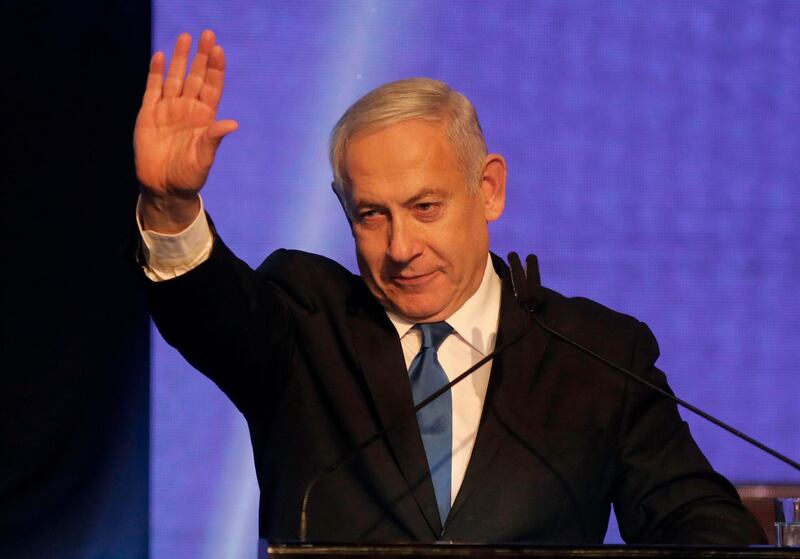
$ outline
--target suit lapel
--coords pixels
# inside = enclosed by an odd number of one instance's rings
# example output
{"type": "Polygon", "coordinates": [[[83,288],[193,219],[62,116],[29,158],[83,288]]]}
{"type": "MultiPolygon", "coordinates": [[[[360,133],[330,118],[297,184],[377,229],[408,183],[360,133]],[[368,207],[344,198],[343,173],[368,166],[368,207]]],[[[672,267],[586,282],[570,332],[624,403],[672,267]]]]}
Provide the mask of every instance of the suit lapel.
{"type": "Polygon", "coordinates": [[[461,486],[448,518],[448,525],[455,519],[476,488],[485,485],[490,474],[487,470],[508,435],[504,420],[518,405],[521,396],[528,393],[536,375],[549,338],[538,328],[531,328],[530,319],[514,297],[507,269],[500,259],[493,257],[495,267],[503,282],[499,326],[495,347],[499,347],[528,329],[532,329],[528,334],[493,360],[489,384],[474,448],[461,486]]]}
{"type": "MultiPolygon", "coordinates": [[[[348,315],[350,330],[356,355],[379,416],[382,428],[394,425],[402,418],[413,414],[413,398],[401,346],[397,333],[382,308],[370,295],[361,298],[360,304],[351,304],[348,315]]],[[[430,530],[429,537],[436,537],[441,531],[441,524],[422,440],[415,418],[409,417],[386,436],[394,458],[430,530]]]]}

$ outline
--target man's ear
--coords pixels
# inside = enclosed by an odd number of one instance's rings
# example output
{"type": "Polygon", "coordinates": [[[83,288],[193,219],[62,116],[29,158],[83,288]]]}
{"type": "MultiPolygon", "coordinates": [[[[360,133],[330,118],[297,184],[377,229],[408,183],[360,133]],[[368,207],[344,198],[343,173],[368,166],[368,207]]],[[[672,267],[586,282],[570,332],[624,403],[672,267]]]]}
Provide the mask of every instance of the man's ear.
{"type": "Polygon", "coordinates": [[[489,222],[495,221],[502,215],[505,206],[507,169],[505,160],[500,154],[488,154],[485,158],[479,188],[483,200],[485,219],[489,222]]]}
{"type": "Polygon", "coordinates": [[[331,184],[331,187],[339,202],[349,225],[352,230],[352,221],[348,210],[344,192],[343,193],[343,189],[337,187],[337,184],[334,180],[331,184]]]}

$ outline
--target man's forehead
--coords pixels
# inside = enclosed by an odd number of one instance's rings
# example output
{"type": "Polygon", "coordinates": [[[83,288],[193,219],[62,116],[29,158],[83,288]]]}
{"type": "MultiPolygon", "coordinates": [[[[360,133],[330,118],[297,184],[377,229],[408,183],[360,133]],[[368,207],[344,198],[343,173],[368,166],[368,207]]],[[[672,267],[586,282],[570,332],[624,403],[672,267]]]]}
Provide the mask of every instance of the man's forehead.
{"type": "Polygon", "coordinates": [[[347,138],[346,144],[367,137],[395,130],[409,129],[418,131],[424,129],[445,133],[447,128],[445,118],[412,117],[394,121],[391,120],[372,124],[352,131],[347,138]]]}
{"type": "Polygon", "coordinates": [[[345,147],[345,162],[351,172],[356,170],[355,166],[361,166],[375,161],[386,162],[391,161],[401,164],[405,162],[411,165],[419,158],[427,155],[433,150],[440,150],[450,148],[445,127],[440,122],[431,122],[420,119],[411,119],[384,126],[369,128],[354,134],[347,140],[345,147]]]}
{"type": "Polygon", "coordinates": [[[376,130],[365,131],[352,137],[347,143],[344,160],[346,172],[350,180],[376,178],[395,178],[409,172],[440,172],[457,162],[455,156],[443,128],[439,125],[416,119],[402,122],[376,130]]]}

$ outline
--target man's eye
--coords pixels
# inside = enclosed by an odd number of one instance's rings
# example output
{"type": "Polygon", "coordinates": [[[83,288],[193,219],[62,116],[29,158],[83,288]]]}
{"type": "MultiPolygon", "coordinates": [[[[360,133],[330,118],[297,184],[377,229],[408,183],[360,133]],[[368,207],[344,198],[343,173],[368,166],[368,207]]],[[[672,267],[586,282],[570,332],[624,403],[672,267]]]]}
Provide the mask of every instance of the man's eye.
{"type": "Polygon", "coordinates": [[[441,204],[436,202],[424,202],[415,204],[414,208],[416,212],[420,215],[425,217],[430,216],[434,216],[440,208],[441,204]]]}
{"type": "Polygon", "coordinates": [[[366,221],[373,220],[379,217],[382,213],[378,210],[366,210],[359,213],[359,221],[366,221]]]}

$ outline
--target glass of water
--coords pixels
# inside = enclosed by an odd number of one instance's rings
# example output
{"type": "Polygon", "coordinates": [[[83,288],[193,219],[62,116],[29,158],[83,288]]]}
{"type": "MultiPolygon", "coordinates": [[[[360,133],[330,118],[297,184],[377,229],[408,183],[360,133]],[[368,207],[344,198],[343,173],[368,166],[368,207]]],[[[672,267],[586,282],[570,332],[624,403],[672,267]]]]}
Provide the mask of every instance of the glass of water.
{"type": "Polygon", "coordinates": [[[775,507],[775,513],[776,545],[788,547],[800,547],[800,498],[777,498],[774,503],[775,507]]]}

